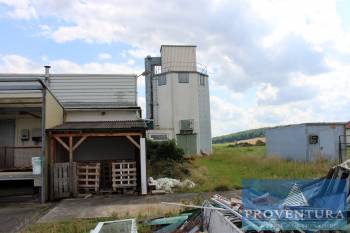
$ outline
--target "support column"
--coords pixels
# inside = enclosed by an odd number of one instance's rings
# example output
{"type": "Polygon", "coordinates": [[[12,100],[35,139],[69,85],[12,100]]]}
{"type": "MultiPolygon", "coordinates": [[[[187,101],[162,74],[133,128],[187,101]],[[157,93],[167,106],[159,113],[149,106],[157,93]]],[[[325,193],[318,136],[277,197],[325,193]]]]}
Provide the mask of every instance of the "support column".
{"type": "Polygon", "coordinates": [[[69,160],[70,176],[70,180],[69,178],[70,185],[69,183],[70,187],[70,191],[72,196],[74,195],[73,192],[74,182],[74,178],[73,161],[73,137],[71,136],[69,136],[69,160]]]}
{"type": "Polygon", "coordinates": [[[147,181],[146,164],[146,143],[145,138],[140,138],[140,159],[141,177],[141,193],[142,195],[146,195],[147,193],[147,181]]]}

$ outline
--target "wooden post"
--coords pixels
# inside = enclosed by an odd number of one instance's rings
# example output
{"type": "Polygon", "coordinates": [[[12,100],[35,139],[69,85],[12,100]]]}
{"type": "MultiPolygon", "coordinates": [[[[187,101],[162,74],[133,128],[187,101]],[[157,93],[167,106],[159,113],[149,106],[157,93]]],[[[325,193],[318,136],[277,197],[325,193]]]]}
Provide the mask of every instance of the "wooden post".
{"type": "Polygon", "coordinates": [[[50,201],[53,201],[54,199],[54,165],[55,147],[55,142],[54,138],[50,137],[49,140],[50,140],[49,163],[50,185],[50,201]]]}
{"type": "Polygon", "coordinates": [[[147,181],[146,164],[146,143],[145,138],[140,138],[140,159],[141,177],[141,193],[142,195],[146,195],[147,193],[147,181]]]}
{"type": "Polygon", "coordinates": [[[69,136],[69,159],[70,175],[70,180],[69,178],[70,186],[70,191],[73,196],[74,184],[74,177],[73,160],[73,137],[71,136],[69,136]]]}

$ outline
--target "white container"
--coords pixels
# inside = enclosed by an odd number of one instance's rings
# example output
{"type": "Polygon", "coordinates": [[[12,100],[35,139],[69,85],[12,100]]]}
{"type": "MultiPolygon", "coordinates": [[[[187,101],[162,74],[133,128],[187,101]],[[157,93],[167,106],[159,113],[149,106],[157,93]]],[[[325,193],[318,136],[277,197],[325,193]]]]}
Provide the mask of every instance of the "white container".
{"type": "Polygon", "coordinates": [[[41,158],[39,157],[32,157],[32,163],[33,175],[40,175],[41,173],[41,158]]]}

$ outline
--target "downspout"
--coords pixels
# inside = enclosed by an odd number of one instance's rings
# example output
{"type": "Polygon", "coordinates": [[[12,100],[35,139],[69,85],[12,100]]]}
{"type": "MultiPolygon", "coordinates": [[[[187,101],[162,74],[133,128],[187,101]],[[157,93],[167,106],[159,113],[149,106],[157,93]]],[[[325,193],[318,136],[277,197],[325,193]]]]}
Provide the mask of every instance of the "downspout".
{"type": "Polygon", "coordinates": [[[46,129],[45,123],[45,119],[46,111],[45,107],[46,99],[46,88],[43,88],[42,95],[42,111],[41,116],[42,114],[41,123],[41,138],[42,136],[41,145],[41,156],[40,154],[41,160],[41,203],[45,203],[46,199],[46,181],[45,172],[46,168],[45,163],[46,163],[45,159],[46,143],[46,138],[45,127],[46,129]]]}
{"type": "Polygon", "coordinates": [[[45,67],[44,65],[45,71],[45,81],[46,87],[43,87],[42,96],[42,111],[41,116],[42,114],[41,123],[41,138],[42,136],[41,145],[41,195],[41,203],[45,203],[46,201],[46,170],[46,162],[45,158],[46,152],[46,121],[45,123],[46,115],[46,93],[47,89],[46,89],[49,84],[49,80],[50,74],[49,72],[50,66],[46,65],[45,67]]]}

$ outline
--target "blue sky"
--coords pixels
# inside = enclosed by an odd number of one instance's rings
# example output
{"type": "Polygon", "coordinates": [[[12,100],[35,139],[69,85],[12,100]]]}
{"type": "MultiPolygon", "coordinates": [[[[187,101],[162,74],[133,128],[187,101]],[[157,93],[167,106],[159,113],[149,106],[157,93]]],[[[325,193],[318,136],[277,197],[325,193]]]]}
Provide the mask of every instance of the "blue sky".
{"type": "MultiPolygon", "coordinates": [[[[149,54],[158,56],[160,44],[197,44],[198,61],[209,68],[210,82],[213,136],[257,127],[304,122],[325,121],[346,121],[350,119],[350,14],[350,1],[310,0],[306,1],[296,0],[235,0],[200,0],[196,1],[174,0],[155,1],[117,0],[0,0],[0,72],[43,72],[43,65],[50,64],[54,73],[141,73],[143,69],[143,58],[149,54]]],[[[139,79],[139,104],[144,107],[144,80],[139,79]]]]}

